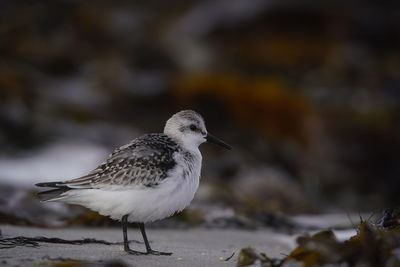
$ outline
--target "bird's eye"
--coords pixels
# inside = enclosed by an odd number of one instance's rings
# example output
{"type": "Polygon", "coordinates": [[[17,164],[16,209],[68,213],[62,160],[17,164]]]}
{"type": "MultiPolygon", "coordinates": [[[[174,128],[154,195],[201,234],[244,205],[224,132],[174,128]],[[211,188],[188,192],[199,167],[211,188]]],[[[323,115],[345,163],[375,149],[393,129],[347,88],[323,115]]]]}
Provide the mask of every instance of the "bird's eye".
{"type": "Polygon", "coordinates": [[[190,130],[195,131],[197,130],[197,127],[193,124],[191,125],[190,126],[190,130]]]}

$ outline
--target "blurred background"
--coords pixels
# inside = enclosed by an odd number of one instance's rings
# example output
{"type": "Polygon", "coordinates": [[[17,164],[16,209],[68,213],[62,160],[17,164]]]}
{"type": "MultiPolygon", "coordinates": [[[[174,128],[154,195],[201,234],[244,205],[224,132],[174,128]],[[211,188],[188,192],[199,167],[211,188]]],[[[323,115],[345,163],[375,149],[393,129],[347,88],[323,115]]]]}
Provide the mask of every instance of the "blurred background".
{"type": "Polygon", "coordinates": [[[202,114],[210,132],[234,146],[234,150],[228,151],[206,144],[201,146],[204,158],[201,185],[192,206],[182,214],[162,223],[180,224],[245,225],[255,221],[262,224],[284,224],[280,218],[288,215],[351,212],[380,212],[383,208],[399,206],[400,166],[399,162],[400,142],[400,3],[396,1],[284,1],[264,0],[92,1],[54,0],[32,1],[0,1],[0,223],[53,225],[69,223],[102,224],[104,219],[77,207],[70,207],[57,203],[43,205],[35,197],[33,183],[76,178],[95,168],[115,148],[144,133],[162,131],[166,120],[174,113],[183,109],[193,109],[202,114]]]}

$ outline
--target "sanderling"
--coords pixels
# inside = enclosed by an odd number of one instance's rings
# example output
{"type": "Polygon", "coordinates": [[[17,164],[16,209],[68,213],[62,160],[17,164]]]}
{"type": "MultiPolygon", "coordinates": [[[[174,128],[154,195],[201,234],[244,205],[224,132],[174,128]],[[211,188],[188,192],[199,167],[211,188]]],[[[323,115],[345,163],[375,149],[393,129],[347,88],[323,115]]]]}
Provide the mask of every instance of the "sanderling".
{"type": "Polygon", "coordinates": [[[140,255],[150,254],[155,255],[169,255],[173,253],[155,251],[151,249],[145,231],[145,223],[165,218],[183,210],[192,201],[199,184],[202,156],[199,150],[199,145],[206,141],[231,149],[229,145],[207,133],[203,117],[194,111],[184,110],[173,115],[166,123],[164,133],[146,134],[115,150],[101,165],[85,176],[67,181],[40,183],[35,186],[55,188],[54,189],[38,193],[45,201],[59,201],[67,203],[81,205],[116,220],[122,221],[124,244],[125,251],[131,254],[140,255]],[[141,252],[129,249],[127,233],[127,222],[134,222],[138,224],[146,247],[146,252],[141,252]]]}

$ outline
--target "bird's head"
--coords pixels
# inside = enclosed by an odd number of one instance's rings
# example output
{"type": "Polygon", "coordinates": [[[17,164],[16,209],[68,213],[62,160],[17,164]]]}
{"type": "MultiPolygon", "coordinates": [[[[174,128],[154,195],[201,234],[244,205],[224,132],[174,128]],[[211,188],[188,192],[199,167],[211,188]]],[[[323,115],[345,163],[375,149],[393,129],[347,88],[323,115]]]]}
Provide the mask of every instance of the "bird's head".
{"type": "Polygon", "coordinates": [[[212,143],[217,144],[228,149],[232,147],[215,137],[211,135],[207,132],[204,120],[201,115],[194,111],[190,110],[184,110],[175,114],[167,121],[164,129],[164,133],[181,143],[187,148],[191,149],[198,148],[199,145],[207,141],[212,143]]]}

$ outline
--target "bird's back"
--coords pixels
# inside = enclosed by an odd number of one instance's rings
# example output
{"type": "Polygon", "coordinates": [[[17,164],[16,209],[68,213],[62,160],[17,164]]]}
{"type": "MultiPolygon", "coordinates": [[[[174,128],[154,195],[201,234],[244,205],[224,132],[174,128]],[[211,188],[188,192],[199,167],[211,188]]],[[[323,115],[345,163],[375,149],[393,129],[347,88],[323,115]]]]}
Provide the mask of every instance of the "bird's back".
{"type": "MultiPolygon", "coordinates": [[[[174,153],[179,151],[180,148],[177,143],[166,135],[161,134],[147,134],[133,140],[129,143],[114,150],[104,162],[87,175],[69,181],[44,183],[37,184],[37,186],[58,188],[64,191],[71,189],[91,189],[108,187],[112,186],[117,187],[142,186],[147,187],[157,186],[158,183],[166,178],[169,170],[175,167],[176,163],[173,157],[174,153]]],[[[46,192],[42,192],[41,195],[46,195],[46,192]]],[[[51,194],[54,194],[54,190],[52,190],[51,194]]]]}

